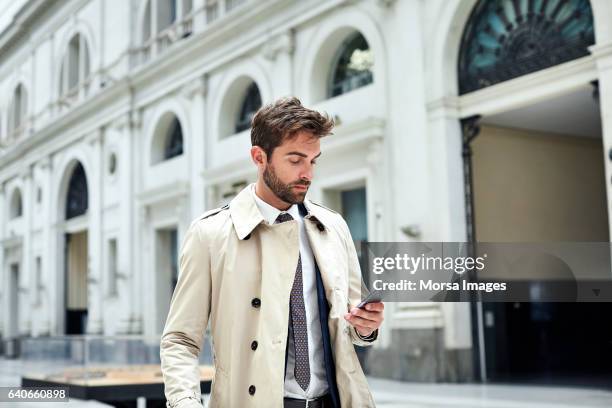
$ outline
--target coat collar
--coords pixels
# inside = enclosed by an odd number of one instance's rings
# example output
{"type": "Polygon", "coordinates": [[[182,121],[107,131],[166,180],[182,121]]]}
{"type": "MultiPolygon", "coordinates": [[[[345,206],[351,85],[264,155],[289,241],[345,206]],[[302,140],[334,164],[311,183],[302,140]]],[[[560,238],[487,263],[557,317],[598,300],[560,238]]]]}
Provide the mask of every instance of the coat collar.
{"type": "MultiPolygon", "coordinates": [[[[233,224],[239,239],[243,241],[260,223],[264,222],[264,218],[259,210],[250,190],[252,187],[252,183],[239,192],[237,196],[233,198],[229,204],[229,209],[233,224]]],[[[309,219],[317,224],[317,228],[322,232],[327,229],[323,222],[325,218],[324,209],[313,203],[306,197],[302,205],[299,205],[300,209],[305,215],[305,219],[309,219]]]]}

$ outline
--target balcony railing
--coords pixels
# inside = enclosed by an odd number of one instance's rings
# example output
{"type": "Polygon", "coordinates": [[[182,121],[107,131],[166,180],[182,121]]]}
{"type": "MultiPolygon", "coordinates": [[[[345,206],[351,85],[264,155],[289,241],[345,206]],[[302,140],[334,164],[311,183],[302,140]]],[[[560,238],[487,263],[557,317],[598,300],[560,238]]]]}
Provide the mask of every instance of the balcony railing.
{"type": "Polygon", "coordinates": [[[140,46],[133,49],[133,51],[136,55],[136,61],[140,64],[145,63],[161,53],[180,40],[189,37],[196,30],[201,30],[206,26],[224,17],[238,8],[252,0],[208,0],[202,8],[192,10],[176,22],[160,31],[150,38],[144,41],[140,46]]]}

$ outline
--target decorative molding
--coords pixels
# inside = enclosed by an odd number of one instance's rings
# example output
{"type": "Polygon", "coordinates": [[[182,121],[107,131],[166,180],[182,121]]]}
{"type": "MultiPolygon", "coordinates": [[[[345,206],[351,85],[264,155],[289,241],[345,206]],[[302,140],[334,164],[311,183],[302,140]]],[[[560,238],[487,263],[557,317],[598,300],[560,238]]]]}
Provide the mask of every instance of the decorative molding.
{"type": "Polygon", "coordinates": [[[188,99],[192,99],[197,95],[206,96],[208,91],[208,79],[207,75],[204,75],[186,84],[180,89],[179,94],[184,97],[188,99]]]}
{"type": "Polygon", "coordinates": [[[553,95],[558,95],[566,91],[588,83],[598,77],[596,59],[592,56],[588,56],[518,77],[458,97],[460,107],[459,116],[463,118],[479,114],[485,116],[520,107],[549,98],[553,95]]]}
{"type": "Polygon", "coordinates": [[[132,116],[129,112],[119,116],[112,121],[110,126],[114,129],[118,131],[121,131],[132,123],[132,116]]]}
{"type": "Polygon", "coordinates": [[[50,157],[48,156],[43,157],[45,158],[40,159],[37,163],[40,169],[43,170],[51,169],[52,167],[52,161],[50,157]]]}
{"type": "Polygon", "coordinates": [[[439,116],[443,116],[457,118],[459,115],[459,97],[455,96],[446,96],[427,102],[426,107],[431,119],[438,119],[439,116]]]}
{"type": "Polygon", "coordinates": [[[366,156],[366,163],[371,167],[375,167],[381,163],[381,144],[380,139],[376,139],[370,143],[370,147],[368,152],[366,156]]]}
{"type": "Polygon", "coordinates": [[[131,116],[131,124],[134,129],[140,129],[142,125],[143,121],[143,110],[142,108],[140,109],[135,109],[130,112],[131,116]]]}
{"type": "Polygon", "coordinates": [[[600,69],[607,69],[612,68],[612,42],[605,44],[596,44],[590,47],[589,46],[589,50],[594,58],[595,58],[600,69]]]}
{"type": "Polygon", "coordinates": [[[602,44],[595,44],[589,47],[589,50],[592,55],[596,58],[600,58],[608,56],[612,56],[612,42],[608,42],[610,43],[602,44]]]}
{"type": "Polygon", "coordinates": [[[272,37],[265,42],[262,47],[262,52],[265,57],[270,60],[275,60],[280,53],[285,53],[291,55],[295,48],[295,44],[293,32],[290,29],[286,32],[272,37]]]}
{"type": "Polygon", "coordinates": [[[138,215],[139,217],[139,224],[145,224],[149,216],[149,212],[150,212],[149,208],[147,205],[143,205],[139,207],[138,215]]]}
{"type": "Polygon", "coordinates": [[[32,178],[32,170],[31,166],[28,165],[20,171],[19,176],[19,177],[25,181],[32,178]]]}
{"type": "Polygon", "coordinates": [[[190,184],[187,182],[176,182],[171,184],[157,187],[142,192],[137,195],[137,198],[141,206],[150,206],[163,201],[174,200],[180,197],[188,195],[190,190],[189,191],[190,184]]]}
{"type": "Polygon", "coordinates": [[[101,144],[103,141],[104,135],[104,131],[102,127],[100,127],[89,134],[89,135],[85,136],[85,142],[90,145],[95,146],[101,144]]]}

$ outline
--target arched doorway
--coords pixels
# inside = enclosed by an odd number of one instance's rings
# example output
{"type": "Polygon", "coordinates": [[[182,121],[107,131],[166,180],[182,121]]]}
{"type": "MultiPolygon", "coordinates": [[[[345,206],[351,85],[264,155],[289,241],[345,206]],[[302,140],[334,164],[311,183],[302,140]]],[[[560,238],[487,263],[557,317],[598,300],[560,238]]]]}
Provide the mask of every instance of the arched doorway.
{"type": "MultiPolygon", "coordinates": [[[[593,14],[589,0],[555,0],[543,1],[521,0],[479,0],[475,4],[462,35],[457,70],[459,97],[465,107],[462,119],[467,231],[469,241],[482,242],[608,242],[609,236],[601,120],[597,78],[589,78],[581,82],[567,72],[572,69],[587,71],[590,60],[588,47],[594,44],[593,14]],[[530,99],[530,87],[538,86],[538,81],[547,80],[560,91],[530,99]],[[522,102],[503,102],[508,94],[522,102]]],[[[476,329],[474,348],[478,350],[482,378],[494,381],[510,381],[586,385],[608,385],[612,376],[612,328],[600,318],[612,314],[612,303],[562,303],[518,302],[514,303],[486,303],[472,314],[476,329]]]]}
{"type": "Polygon", "coordinates": [[[87,332],[88,297],[88,236],[87,227],[88,187],[87,180],[83,166],[77,161],[69,172],[70,176],[67,182],[63,212],[65,222],[64,245],[64,276],[65,334],[83,334],[87,332]]]}

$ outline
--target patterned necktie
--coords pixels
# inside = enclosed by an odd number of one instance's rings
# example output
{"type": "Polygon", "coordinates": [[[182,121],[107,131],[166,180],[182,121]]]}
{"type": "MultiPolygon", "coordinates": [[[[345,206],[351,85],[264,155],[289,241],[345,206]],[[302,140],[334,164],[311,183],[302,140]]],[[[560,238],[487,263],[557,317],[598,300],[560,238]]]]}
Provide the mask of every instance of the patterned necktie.
{"type": "MultiPolygon", "coordinates": [[[[310,373],[306,317],[303,290],[301,255],[299,255],[297,267],[290,297],[290,309],[291,321],[294,338],[295,360],[294,375],[297,382],[304,391],[308,388],[310,380],[310,373]]],[[[289,213],[280,213],[276,220],[276,224],[294,219],[289,213]]]]}

